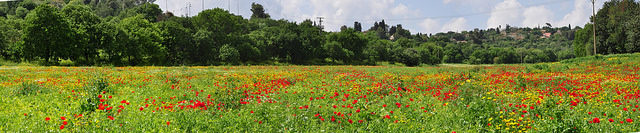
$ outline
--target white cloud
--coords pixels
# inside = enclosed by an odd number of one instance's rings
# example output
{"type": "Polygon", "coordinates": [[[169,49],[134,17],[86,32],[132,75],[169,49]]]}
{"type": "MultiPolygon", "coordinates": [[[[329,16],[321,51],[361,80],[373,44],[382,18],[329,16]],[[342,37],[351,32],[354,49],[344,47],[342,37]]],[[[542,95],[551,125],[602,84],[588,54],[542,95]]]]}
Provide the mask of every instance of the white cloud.
{"type": "Polygon", "coordinates": [[[392,15],[396,16],[398,15],[411,14],[415,14],[418,12],[411,11],[409,8],[402,4],[399,4],[399,5],[395,7],[392,9],[391,10],[392,15]]]}
{"type": "MultiPolygon", "coordinates": [[[[582,26],[587,23],[589,23],[590,19],[589,19],[592,14],[591,0],[575,0],[574,5],[574,10],[571,12],[565,15],[562,20],[556,22],[558,26],[566,26],[570,24],[573,26],[582,26]]],[[[600,0],[597,0],[595,4],[596,11],[600,9],[604,4],[604,1],[600,0]]]]}
{"type": "Polygon", "coordinates": [[[439,31],[445,32],[450,31],[459,32],[465,30],[467,30],[468,26],[467,21],[465,18],[461,17],[457,18],[455,18],[451,20],[447,23],[443,25],[441,30],[439,31]]]}
{"type": "Polygon", "coordinates": [[[553,25],[552,19],[555,13],[548,9],[543,6],[534,6],[536,7],[532,7],[526,8],[522,15],[524,19],[522,22],[522,26],[527,27],[532,27],[543,26],[547,24],[545,23],[552,23],[553,25]]]}
{"type": "Polygon", "coordinates": [[[427,33],[436,33],[440,31],[440,26],[438,22],[438,21],[431,19],[426,19],[420,23],[419,22],[419,26],[423,29],[422,32],[427,33]]]}
{"type": "Polygon", "coordinates": [[[520,9],[524,7],[517,1],[515,0],[504,0],[506,1],[497,4],[492,10],[492,12],[487,22],[487,27],[497,27],[500,25],[511,24],[509,25],[518,24],[522,18],[520,9]]]}
{"type": "Polygon", "coordinates": [[[443,0],[443,3],[446,4],[450,3],[451,2],[455,0],[443,0]]]}

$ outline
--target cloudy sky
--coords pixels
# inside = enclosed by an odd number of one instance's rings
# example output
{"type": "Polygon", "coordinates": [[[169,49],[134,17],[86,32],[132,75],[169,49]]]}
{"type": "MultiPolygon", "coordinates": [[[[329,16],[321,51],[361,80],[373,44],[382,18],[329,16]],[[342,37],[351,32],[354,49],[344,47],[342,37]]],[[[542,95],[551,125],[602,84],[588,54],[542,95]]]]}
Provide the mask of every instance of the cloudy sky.
{"type": "MultiPolygon", "coordinates": [[[[262,4],[273,19],[283,19],[300,22],[306,19],[317,21],[317,17],[324,17],[324,23],[327,31],[338,31],[341,25],[353,26],[354,21],[361,22],[363,29],[369,29],[374,22],[384,20],[389,25],[402,24],[405,29],[409,29],[413,33],[432,33],[452,31],[457,32],[476,28],[485,29],[489,27],[494,28],[500,25],[503,27],[507,24],[519,27],[532,27],[543,26],[549,23],[554,27],[571,26],[582,26],[588,22],[592,9],[590,0],[203,0],[188,0],[157,0],[156,3],[164,10],[170,11],[177,15],[185,15],[189,12],[186,7],[191,4],[189,16],[193,16],[204,9],[221,8],[228,10],[232,13],[248,18],[251,14],[250,6],[253,2],[262,4]]],[[[596,0],[596,10],[602,7],[604,0],[596,0]]]]}

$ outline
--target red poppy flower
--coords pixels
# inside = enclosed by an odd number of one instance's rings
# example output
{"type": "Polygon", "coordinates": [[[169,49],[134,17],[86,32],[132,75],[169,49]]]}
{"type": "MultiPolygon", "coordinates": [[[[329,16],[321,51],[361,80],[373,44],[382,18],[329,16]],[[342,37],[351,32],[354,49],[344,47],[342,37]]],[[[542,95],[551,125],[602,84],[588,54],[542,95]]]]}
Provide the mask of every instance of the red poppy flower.
{"type": "Polygon", "coordinates": [[[388,105],[384,104],[383,107],[386,107],[388,105]]]}
{"type": "Polygon", "coordinates": [[[123,100],[119,103],[127,103],[127,101],[125,100],[123,100]]]}
{"type": "Polygon", "coordinates": [[[61,124],[60,129],[64,129],[64,125],[62,125],[61,124]]]}
{"type": "Polygon", "coordinates": [[[62,120],[66,120],[66,118],[64,117],[59,118],[62,120]]]}
{"type": "Polygon", "coordinates": [[[171,125],[170,124],[169,120],[168,122],[167,120],[167,126],[171,125]]]}
{"type": "Polygon", "coordinates": [[[592,121],[592,123],[600,123],[600,119],[596,117],[596,119],[595,117],[592,121]]]}
{"type": "Polygon", "coordinates": [[[139,110],[141,111],[145,108],[142,107],[141,106],[139,110]]]}
{"type": "Polygon", "coordinates": [[[114,117],[110,116],[108,116],[109,119],[114,120],[114,117]]]}
{"type": "Polygon", "coordinates": [[[627,119],[625,120],[629,123],[632,123],[634,121],[631,119],[627,119]]]}
{"type": "Polygon", "coordinates": [[[593,114],[591,113],[593,112],[588,112],[589,115],[593,114]]]}
{"type": "Polygon", "coordinates": [[[63,125],[67,125],[68,124],[67,121],[63,121],[63,125]]]}
{"type": "Polygon", "coordinates": [[[47,117],[46,116],[45,121],[49,121],[50,119],[51,118],[47,117]]]}
{"type": "Polygon", "coordinates": [[[614,122],[614,120],[613,119],[609,119],[610,122],[614,122]]]}

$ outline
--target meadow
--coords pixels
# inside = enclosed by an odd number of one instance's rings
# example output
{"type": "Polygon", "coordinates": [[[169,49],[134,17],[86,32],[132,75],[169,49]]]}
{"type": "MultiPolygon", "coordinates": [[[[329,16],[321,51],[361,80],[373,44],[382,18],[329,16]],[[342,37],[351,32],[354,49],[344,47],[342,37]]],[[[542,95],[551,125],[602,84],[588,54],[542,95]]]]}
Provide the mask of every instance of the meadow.
{"type": "Polygon", "coordinates": [[[0,132],[187,132],[191,131],[210,132],[434,132],[637,132],[639,127],[640,69],[640,54],[619,55],[586,57],[550,63],[515,65],[449,65],[414,67],[376,66],[227,66],[193,67],[30,67],[23,66],[0,67],[0,132]]]}

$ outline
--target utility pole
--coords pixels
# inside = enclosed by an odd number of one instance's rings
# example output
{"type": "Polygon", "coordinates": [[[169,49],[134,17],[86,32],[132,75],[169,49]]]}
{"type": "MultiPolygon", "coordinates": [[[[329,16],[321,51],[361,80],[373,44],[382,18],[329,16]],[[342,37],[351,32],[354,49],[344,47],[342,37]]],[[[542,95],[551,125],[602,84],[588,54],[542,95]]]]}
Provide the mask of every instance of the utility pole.
{"type": "Polygon", "coordinates": [[[596,20],[595,11],[595,0],[591,0],[592,4],[593,20],[592,18],[593,24],[592,28],[593,30],[593,37],[594,51],[594,55],[596,55],[596,35],[595,31],[596,25],[595,18],[596,20]]]}
{"type": "Polygon", "coordinates": [[[324,26],[322,24],[324,17],[316,17],[319,19],[318,23],[319,21],[319,26],[321,30],[321,32],[324,28],[324,26]]]}

